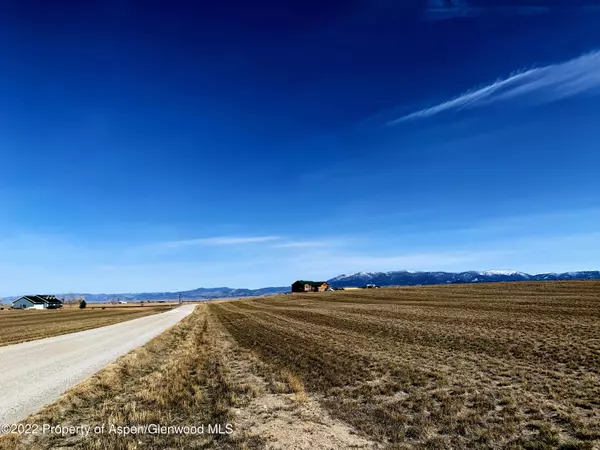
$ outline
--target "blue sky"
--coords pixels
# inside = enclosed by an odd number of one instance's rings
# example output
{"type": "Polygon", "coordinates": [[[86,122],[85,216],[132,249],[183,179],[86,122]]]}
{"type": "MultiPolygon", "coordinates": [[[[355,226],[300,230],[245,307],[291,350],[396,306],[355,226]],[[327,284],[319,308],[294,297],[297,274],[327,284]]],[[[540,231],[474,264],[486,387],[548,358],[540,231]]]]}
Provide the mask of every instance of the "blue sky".
{"type": "Polygon", "coordinates": [[[534,272],[600,269],[600,151],[600,53],[600,11],[595,2],[425,2],[379,2],[219,2],[219,6],[190,2],[4,2],[0,8],[0,296],[34,292],[109,292],[181,290],[205,286],[258,287],[289,284],[297,278],[327,278],[354,271],[508,269],[534,272]]]}

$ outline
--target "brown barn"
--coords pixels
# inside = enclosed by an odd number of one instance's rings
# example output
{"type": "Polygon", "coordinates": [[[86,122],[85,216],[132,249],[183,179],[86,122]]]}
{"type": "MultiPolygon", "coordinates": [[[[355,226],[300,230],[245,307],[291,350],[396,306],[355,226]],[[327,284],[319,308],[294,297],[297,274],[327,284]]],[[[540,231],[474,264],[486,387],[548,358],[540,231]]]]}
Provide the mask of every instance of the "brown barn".
{"type": "Polygon", "coordinates": [[[315,281],[298,280],[292,284],[292,292],[320,292],[325,291],[328,287],[328,283],[323,281],[313,282],[315,281]]]}

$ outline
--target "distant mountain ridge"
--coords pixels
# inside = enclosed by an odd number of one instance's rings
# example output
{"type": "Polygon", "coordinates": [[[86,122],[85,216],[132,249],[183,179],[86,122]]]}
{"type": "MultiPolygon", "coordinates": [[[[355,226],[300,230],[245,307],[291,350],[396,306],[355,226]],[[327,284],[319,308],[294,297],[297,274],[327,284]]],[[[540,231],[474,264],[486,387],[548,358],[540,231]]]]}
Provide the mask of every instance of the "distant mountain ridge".
{"type": "Polygon", "coordinates": [[[455,283],[472,283],[514,281],[548,281],[571,280],[600,280],[600,271],[585,271],[558,273],[529,274],[522,272],[506,270],[471,271],[457,273],[451,272],[417,272],[402,270],[404,271],[378,272],[363,272],[341,275],[328,280],[329,284],[335,287],[361,287],[367,284],[375,284],[381,286],[446,284],[455,283]]]}
{"type": "MultiPolygon", "coordinates": [[[[82,297],[88,302],[109,302],[118,299],[124,301],[129,301],[134,302],[144,300],[144,301],[177,300],[180,292],[183,300],[207,300],[213,298],[224,298],[249,297],[269,295],[291,291],[290,287],[287,286],[283,287],[269,287],[257,289],[233,288],[224,287],[206,288],[199,288],[191,290],[178,292],[125,293],[101,294],[78,293],[56,294],[57,297],[66,299],[82,297]]],[[[18,297],[7,297],[3,298],[4,301],[9,302],[17,298],[18,297]]]]}
{"type": "MultiPolygon", "coordinates": [[[[582,271],[559,273],[545,273],[533,275],[522,272],[506,270],[469,271],[456,273],[452,272],[424,272],[403,270],[386,272],[360,272],[353,274],[345,274],[327,280],[328,284],[334,287],[362,287],[367,284],[375,284],[381,286],[423,285],[444,284],[496,282],[513,281],[548,281],[571,280],[600,280],[600,271],[582,271]]],[[[280,286],[255,289],[220,287],[208,288],[199,288],[181,292],[182,300],[208,300],[214,298],[236,298],[272,295],[291,292],[291,286],[280,286]]],[[[177,300],[180,292],[151,292],[149,293],[130,293],[100,294],[78,293],[56,294],[57,297],[65,299],[83,297],[89,302],[109,302],[117,299],[130,302],[142,301],[177,300]]],[[[10,302],[19,296],[3,297],[3,302],[10,302]]]]}

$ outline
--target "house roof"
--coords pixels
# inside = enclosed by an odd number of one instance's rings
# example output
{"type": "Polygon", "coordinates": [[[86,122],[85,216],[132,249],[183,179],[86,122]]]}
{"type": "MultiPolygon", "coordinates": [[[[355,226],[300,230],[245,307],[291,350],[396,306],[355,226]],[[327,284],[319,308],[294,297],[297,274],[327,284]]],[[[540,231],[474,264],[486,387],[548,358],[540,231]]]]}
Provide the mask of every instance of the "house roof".
{"type": "Polygon", "coordinates": [[[14,303],[21,299],[25,299],[34,304],[62,304],[62,302],[54,296],[48,295],[25,295],[16,299],[11,303],[14,303]]]}
{"type": "Polygon", "coordinates": [[[294,283],[300,283],[305,285],[307,284],[314,287],[318,287],[323,285],[324,284],[328,284],[324,281],[316,281],[318,282],[313,281],[299,280],[294,283]]]}
{"type": "Polygon", "coordinates": [[[44,304],[45,300],[38,296],[34,295],[26,295],[18,298],[13,301],[12,303],[14,303],[22,299],[28,300],[30,302],[34,304],[44,304]]]}
{"type": "Polygon", "coordinates": [[[39,295],[36,297],[39,297],[46,301],[46,303],[56,304],[61,303],[63,302],[57,298],[53,295],[39,295]]]}

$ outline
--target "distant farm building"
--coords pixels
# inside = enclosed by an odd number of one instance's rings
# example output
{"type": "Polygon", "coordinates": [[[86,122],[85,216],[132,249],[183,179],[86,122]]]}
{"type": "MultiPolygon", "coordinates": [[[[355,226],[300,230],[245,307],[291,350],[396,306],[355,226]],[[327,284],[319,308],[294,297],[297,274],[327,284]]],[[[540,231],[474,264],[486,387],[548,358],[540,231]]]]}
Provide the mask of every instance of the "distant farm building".
{"type": "Polygon", "coordinates": [[[52,295],[27,295],[21,297],[17,299],[12,302],[12,307],[15,309],[57,309],[63,307],[63,302],[52,295]]]}
{"type": "Polygon", "coordinates": [[[314,281],[298,280],[292,284],[292,292],[321,292],[326,290],[329,286],[327,282],[321,281],[316,282],[314,281]]]}

